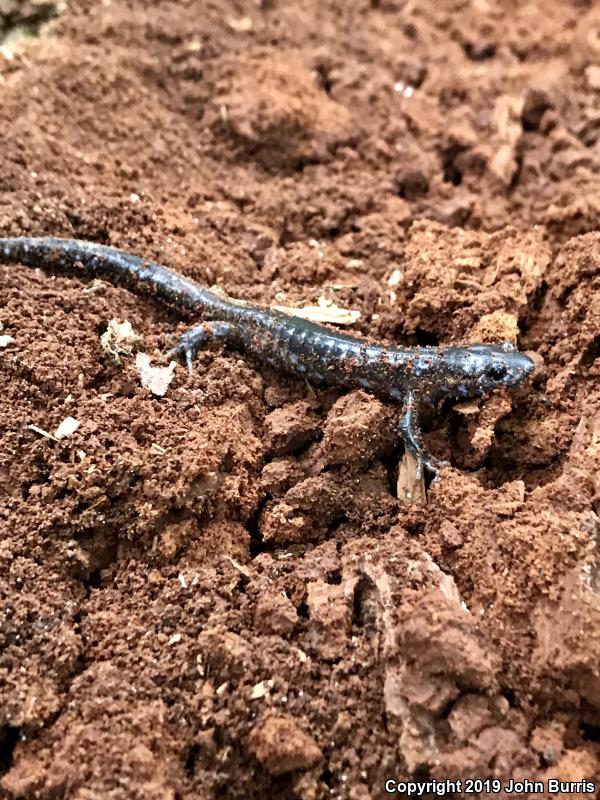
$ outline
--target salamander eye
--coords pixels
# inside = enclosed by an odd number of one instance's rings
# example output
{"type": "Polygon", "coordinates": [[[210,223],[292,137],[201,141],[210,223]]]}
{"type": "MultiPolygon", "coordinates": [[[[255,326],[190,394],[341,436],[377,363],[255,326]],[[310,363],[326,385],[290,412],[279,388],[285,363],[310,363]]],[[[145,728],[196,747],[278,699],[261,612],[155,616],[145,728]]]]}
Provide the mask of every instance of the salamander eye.
{"type": "Polygon", "coordinates": [[[486,376],[490,379],[494,381],[500,381],[504,379],[507,375],[508,371],[505,365],[499,363],[493,364],[487,367],[486,372],[486,376]]]}

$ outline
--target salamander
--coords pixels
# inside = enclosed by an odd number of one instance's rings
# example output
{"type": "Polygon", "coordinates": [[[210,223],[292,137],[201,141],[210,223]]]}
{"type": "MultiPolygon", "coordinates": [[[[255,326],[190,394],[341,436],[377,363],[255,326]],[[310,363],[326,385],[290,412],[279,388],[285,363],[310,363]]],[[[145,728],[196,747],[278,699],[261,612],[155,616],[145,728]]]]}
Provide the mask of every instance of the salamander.
{"type": "Polygon", "coordinates": [[[426,466],[437,478],[443,464],[424,448],[417,414],[422,403],[433,403],[445,397],[464,398],[484,395],[499,387],[512,387],[524,380],[533,370],[533,361],[510,343],[457,346],[404,347],[376,343],[276,310],[223,296],[159,264],[111,247],[84,241],[54,238],[0,238],[0,263],[15,263],[54,270],[83,269],[84,274],[104,278],[133,290],[150,294],[179,310],[198,314],[202,321],[183,334],[171,354],[185,361],[190,371],[198,351],[214,342],[221,342],[263,364],[321,383],[344,388],[360,388],[381,398],[401,403],[399,430],[406,448],[415,458],[419,477],[426,466]]]}

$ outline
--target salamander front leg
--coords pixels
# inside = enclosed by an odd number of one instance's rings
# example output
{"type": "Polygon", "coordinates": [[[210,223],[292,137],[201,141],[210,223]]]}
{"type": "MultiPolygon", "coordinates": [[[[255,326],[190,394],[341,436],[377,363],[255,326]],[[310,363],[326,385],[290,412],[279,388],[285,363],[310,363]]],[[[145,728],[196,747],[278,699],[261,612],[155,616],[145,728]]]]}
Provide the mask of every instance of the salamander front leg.
{"type": "Polygon", "coordinates": [[[221,321],[206,321],[188,330],[181,336],[177,345],[169,353],[169,357],[175,357],[185,361],[189,372],[191,375],[193,362],[200,350],[216,342],[231,343],[236,339],[237,327],[233,324],[221,321]]]}
{"type": "Polygon", "coordinates": [[[426,452],[424,448],[418,423],[417,414],[418,402],[410,391],[405,397],[399,427],[406,449],[414,457],[416,464],[416,478],[422,477],[424,467],[428,468],[435,476],[434,480],[438,480],[442,466],[448,466],[448,462],[440,460],[426,452]]]}

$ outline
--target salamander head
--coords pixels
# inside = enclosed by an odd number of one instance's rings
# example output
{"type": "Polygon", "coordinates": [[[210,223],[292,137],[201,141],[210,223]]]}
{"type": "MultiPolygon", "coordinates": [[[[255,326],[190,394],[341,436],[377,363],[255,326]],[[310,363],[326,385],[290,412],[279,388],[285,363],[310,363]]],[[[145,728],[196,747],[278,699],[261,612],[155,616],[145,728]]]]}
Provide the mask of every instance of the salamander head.
{"type": "Polygon", "coordinates": [[[431,396],[475,397],[486,394],[497,388],[515,386],[527,377],[533,371],[534,363],[528,356],[516,350],[510,342],[499,345],[473,345],[461,347],[440,348],[440,366],[437,375],[439,391],[435,391],[436,387],[433,380],[431,396]]]}

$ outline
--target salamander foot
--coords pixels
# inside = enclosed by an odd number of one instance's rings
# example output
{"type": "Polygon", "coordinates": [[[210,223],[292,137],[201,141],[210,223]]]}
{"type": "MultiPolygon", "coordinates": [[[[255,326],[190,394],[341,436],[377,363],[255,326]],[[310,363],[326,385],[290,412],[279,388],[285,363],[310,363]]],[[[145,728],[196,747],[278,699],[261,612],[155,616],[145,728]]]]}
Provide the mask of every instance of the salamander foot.
{"type": "Polygon", "coordinates": [[[177,358],[185,362],[189,373],[192,374],[194,360],[200,350],[212,344],[220,341],[225,343],[232,339],[237,327],[227,322],[215,321],[209,321],[193,327],[180,336],[178,343],[168,354],[168,358],[177,358]]]}
{"type": "Polygon", "coordinates": [[[189,373],[192,374],[193,368],[193,361],[195,357],[195,354],[192,349],[180,341],[176,346],[167,352],[167,358],[174,359],[185,362],[189,373]]]}
{"type": "Polygon", "coordinates": [[[450,466],[450,462],[439,459],[433,456],[421,454],[420,456],[417,456],[417,477],[421,477],[423,473],[423,468],[426,467],[433,475],[432,483],[435,483],[440,480],[442,468],[450,466]]]}
{"type": "Polygon", "coordinates": [[[434,474],[433,482],[439,480],[442,467],[448,466],[448,463],[428,454],[424,449],[417,418],[416,411],[418,400],[413,393],[409,392],[404,401],[403,409],[399,424],[399,428],[405,447],[414,457],[416,464],[416,476],[419,480],[423,475],[425,467],[434,474]]]}

